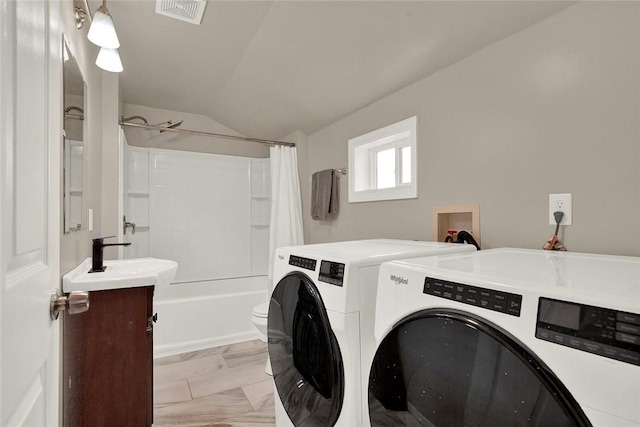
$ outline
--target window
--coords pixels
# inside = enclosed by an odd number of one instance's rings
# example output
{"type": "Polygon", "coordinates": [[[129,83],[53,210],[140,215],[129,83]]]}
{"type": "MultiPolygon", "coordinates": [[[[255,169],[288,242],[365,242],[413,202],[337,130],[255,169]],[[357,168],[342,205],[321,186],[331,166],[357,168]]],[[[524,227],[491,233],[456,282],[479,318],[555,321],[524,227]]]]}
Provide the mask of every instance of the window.
{"type": "Polygon", "coordinates": [[[416,135],[417,117],[410,118],[349,140],[349,203],[358,202],[412,198],[417,198],[416,135]]]}

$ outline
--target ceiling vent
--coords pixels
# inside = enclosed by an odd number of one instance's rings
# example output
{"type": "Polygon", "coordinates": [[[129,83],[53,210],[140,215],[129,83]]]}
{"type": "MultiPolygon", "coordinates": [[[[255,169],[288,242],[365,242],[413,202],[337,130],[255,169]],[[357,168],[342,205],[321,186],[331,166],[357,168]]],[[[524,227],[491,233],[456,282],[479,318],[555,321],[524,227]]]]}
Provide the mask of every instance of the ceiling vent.
{"type": "Polygon", "coordinates": [[[156,0],[156,13],[180,20],[194,24],[199,25],[202,19],[206,5],[206,0],[156,0]]]}

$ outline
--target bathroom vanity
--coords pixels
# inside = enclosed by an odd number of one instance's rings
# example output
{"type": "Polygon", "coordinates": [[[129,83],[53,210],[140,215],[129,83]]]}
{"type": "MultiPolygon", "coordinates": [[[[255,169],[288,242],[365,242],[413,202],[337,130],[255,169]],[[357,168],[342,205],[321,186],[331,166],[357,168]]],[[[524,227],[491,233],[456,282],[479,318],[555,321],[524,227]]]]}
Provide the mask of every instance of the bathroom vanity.
{"type": "Polygon", "coordinates": [[[63,289],[65,293],[82,290],[89,291],[90,303],[89,310],[80,314],[63,316],[63,425],[68,427],[79,426],[151,426],[153,422],[153,326],[155,319],[153,312],[153,295],[171,281],[177,270],[177,262],[147,258],[143,259],[105,261],[105,272],[91,273],[91,258],[63,277],[63,289]]]}
{"type": "Polygon", "coordinates": [[[63,348],[64,426],[151,426],[153,417],[153,314],[152,310],[153,285],[133,288],[96,291],[90,292],[90,308],[87,312],[73,316],[64,316],[63,329],[63,348]]]}

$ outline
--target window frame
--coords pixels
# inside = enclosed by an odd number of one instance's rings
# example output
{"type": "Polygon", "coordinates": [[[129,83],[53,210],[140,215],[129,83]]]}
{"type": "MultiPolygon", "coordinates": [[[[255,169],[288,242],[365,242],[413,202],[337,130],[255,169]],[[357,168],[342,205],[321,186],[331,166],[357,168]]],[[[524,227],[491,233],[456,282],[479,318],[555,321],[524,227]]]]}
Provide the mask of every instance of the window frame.
{"type": "Polygon", "coordinates": [[[417,115],[409,118],[348,140],[349,156],[349,203],[400,199],[417,198],[417,115]],[[381,189],[375,188],[377,184],[377,153],[391,148],[395,148],[395,186],[381,189]],[[402,151],[403,147],[410,147],[411,155],[411,183],[402,183],[402,151]]]}

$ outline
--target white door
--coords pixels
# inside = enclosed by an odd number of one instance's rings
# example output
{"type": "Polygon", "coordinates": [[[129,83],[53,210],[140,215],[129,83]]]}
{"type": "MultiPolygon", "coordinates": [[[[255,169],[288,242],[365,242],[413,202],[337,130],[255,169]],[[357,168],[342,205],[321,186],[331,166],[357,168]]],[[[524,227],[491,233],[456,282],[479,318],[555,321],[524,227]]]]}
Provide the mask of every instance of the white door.
{"type": "Polygon", "coordinates": [[[21,426],[59,426],[60,321],[51,322],[49,315],[49,301],[52,290],[59,287],[60,201],[61,128],[62,120],[61,82],[62,78],[61,37],[59,26],[59,2],[24,0],[0,0],[0,382],[0,425],[4,427],[21,426]]]}

